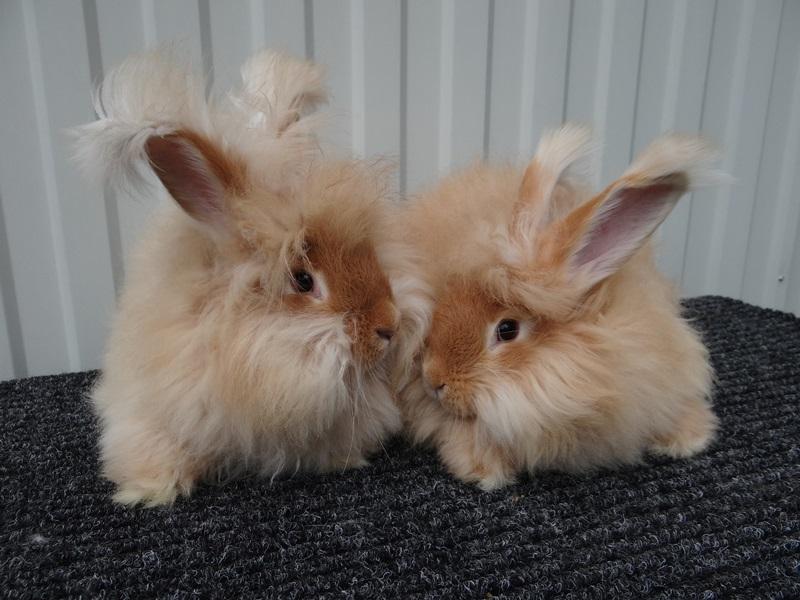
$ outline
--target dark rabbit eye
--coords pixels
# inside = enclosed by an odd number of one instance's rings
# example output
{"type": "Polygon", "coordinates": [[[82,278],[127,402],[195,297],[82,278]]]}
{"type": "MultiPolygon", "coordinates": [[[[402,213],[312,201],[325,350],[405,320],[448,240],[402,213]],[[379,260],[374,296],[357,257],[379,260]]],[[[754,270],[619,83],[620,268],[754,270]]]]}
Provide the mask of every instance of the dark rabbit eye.
{"type": "Polygon", "coordinates": [[[310,293],[314,288],[314,279],[308,272],[301,270],[299,271],[295,271],[292,275],[295,289],[301,293],[310,293]]]}
{"type": "Polygon", "coordinates": [[[518,321],[511,319],[505,319],[500,321],[496,328],[495,332],[496,338],[498,342],[505,342],[514,340],[519,334],[519,325],[518,321]]]}

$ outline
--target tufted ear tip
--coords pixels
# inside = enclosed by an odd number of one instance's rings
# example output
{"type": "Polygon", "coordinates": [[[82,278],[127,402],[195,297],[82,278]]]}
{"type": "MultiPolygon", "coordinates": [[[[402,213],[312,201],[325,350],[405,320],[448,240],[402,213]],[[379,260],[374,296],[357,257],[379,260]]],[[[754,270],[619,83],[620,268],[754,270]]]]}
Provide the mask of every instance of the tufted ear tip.
{"type": "Polygon", "coordinates": [[[514,210],[512,233],[518,238],[532,237],[534,232],[546,226],[554,220],[564,215],[564,210],[573,206],[574,200],[563,196],[575,196],[571,192],[573,188],[587,186],[591,169],[591,159],[598,147],[593,141],[589,128],[569,123],[559,128],[545,133],[540,140],[535,156],[529,164],[524,173],[514,210]]]}

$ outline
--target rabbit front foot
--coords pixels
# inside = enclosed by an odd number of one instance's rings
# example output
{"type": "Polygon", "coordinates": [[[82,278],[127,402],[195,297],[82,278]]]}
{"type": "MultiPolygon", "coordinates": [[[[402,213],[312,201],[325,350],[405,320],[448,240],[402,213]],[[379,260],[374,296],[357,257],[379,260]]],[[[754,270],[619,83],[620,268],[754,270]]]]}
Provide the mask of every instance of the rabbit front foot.
{"type": "Polygon", "coordinates": [[[487,468],[486,465],[477,465],[474,474],[479,478],[475,481],[480,489],[487,492],[502,488],[515,482],[514,476],[505,465],[497,465],[487,468]]]}
{"type": "Polygon", "coordinates": [[[172,504],[181,495],[188,496],[204,471],[200,462],[196,459],[191,459],[163,437],[156,435],[143,435],[138,439],[134,436],[126,438],[108,435],[104,441],[103,454],[103,475],[117,486],[113,499],[117,503],[129,506],[142,505],[147,508],[172,504]]]}
{"type": "Polygon", "coordinates": [[[479,458],[475,458],[450,470],[459,479],[468,483],[474,483],[482,490],[487,492],[502,488],[515,482],[514,474],[509,464],[501,457],[491,456],[487,454],[479,458]]]}
{"type": "Polygon", "coordinates": [[[351,456],[343,457],[339,457],[332,460],[331,463],[330,471],[344,471],[350,469],[357,469],[365,467],[371,463],[361,454],[354,454],[351,456]]]}
{"type": "Polygon", "coordinates": [[[695,455],[705,450],[713,440],[718,426],[718,420],[707,403],[703,401],[693,406],[683,417],[674,431],[656,437],[651,447],[651,451],[655,453],[668,456],[672,458],[687,458],[695,455]]]}
{"type": "Polygon", "coordinates": [[[196,478],[193,473],[173,467],[169,468],[164,465],[161,471],[152,471],[151,475],[141,475],[136,478],[127,478],[119,480],[113,480],[117,485],[117,490],[113,497],[114,502],[124,505],[131,506],[141,505],[147,508],[169,505],[173,504],[179,496],[189,496],[196,483],[196,478]]]}
{"type": "Polygon", "coordinates": [[[120,485],[113,497],[113,501],[119,504],[133,507],[139,505],[149,508],[173,504],[179,494],[179,486],[172,482],[130,482],[120,485]]]}
{"type": "Polygon", "coordinates": [[[454,428],[445,442],[440,448],[440,456],[450,472],[457,478],[465,482],[477,484],[482,491],[490,491],[504,487],[515,482],[515,473],[513,464],[504,451],[477,433],[472,425],[468,424],[460,428],[454,428]]]}

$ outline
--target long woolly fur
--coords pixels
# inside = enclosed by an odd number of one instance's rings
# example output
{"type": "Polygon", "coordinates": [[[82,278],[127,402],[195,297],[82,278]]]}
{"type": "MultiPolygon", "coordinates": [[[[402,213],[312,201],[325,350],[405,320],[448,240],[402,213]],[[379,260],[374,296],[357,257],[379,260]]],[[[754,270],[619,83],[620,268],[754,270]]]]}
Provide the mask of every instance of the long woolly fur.
{"type": "MultiPolygon", "coordinates": [[[[491,489],[511,483],[519,473],[556,468],[572,472],[639,461],[647,450],[684,458],[704,449],[713,438],[717,423],[709,404],[712,375],[707,352],[698,335],[681,316],[677,292],[655,267],[651,242],[645,242],[618,271],[588,291],[580,277],[570,277],[563,264],[548,263],[546,246],[555,222],[592,199],[587,171],[580,165],[596,148],[586,130],[569,126],[546,135],[527,171],[480,164],[451,176],[412,202],[398,235],[414,246],[417,258],[414,269],[428,291],[419,323],[430,323],[414,352],[407,351],[399,397],[407,429],[414,442],[434,445],[446,467],[458,478],[491,489]],[[518,318],[524,329],[519,341],[491,349],[489,341],[498,318],[518,318]],[[435,398],[428,376],[431,372],[455,394],[457,409],[435,398]]],[[[688,177],[691,186],[718,182],[723,178],[711,168],[715,155],[707,143],[693,136],[668,135],[656,141],[630,167],[618,182],[652,180],[678,172],[688,177]]]]}
{"type": "MultiPolygon", "coordinates": [[[[250,125],[267,127],[273,135],[278,136],[302,119],[306,119],[302,125],[308,131],[308,117],[313,115],[318,106],[326,103],[327,95],[325,90],[323,72],[318,66],[311,63],[288,63],[281,54],[273,52],[263,52],[250,58],[241,68],[242,88],[229,92],[229,98],[233,105],[251,115],[250,125]]],[[[312,130],[318,126],[312,121],[312,130]]]]}
{"type": "Polygon", "coordinates": [[[267,187],[288,186],[295,178],[304,176],[303,167],[318,150],[316,135],[326,118],[324,113],[313,111],[327,100],[323,69],[317,65],[297,60],[285,54],[267,50],[253,56],[242,69],[242,85],[223,97],[206,99],[204,78],[199,76],[178,47],[164,46],[152,51],[131,57],[110,72],[94,92],[92,101],[98,119],[73,130],[77,139],[75,158],[88,176],[104,181],[117,188],[150,191],[148,186],[152,181],[144,148],[148,139],[155,135],[162,136],[183,128],[199,133],[220,144],[224,150],[233,150],[251,166],[251,176],[257,176],[267,187]]]}
{"type": "MultiPolygon", "coordinates": [[[[313,110],[326,99],[321,68],[274,52],[257,55],[243,68],[244,84],[221,100],[206,101],[204,82],[171,52],[162,50],[129,59],[107,77],[94,98],[99,119],[77,130],[79,162],[117,187],[150,188],[146,144],[149,138],[189,129],[244,165],[246,184],[231,203],[233,236],[211,236],[172,201],[163,207],[129,259],[125,285],[114,322],[102,375],[91,396],[102,425],[100,447],[104,475],[117,485],[117,502],[162,505],[191,492],[200,480],[227,478],[248,469],[270,476],[299,469],[326,470],[363,465],[368,454],[380,448],[382,439],[400,427],[399,414],[387,384],[388,374],[384,363],[361,364],[355,356],[346,321],[353,316],[331,309],[291,311],[284,304],[292,264],[307,263],[305,238],[314,225],[349,248],[367,244],[382,258],[387,254],[381,247],[387,204],[385,176],[370,165],[353,161],[333,161],[320,156],[315,135],[321,117],[313,110]]],[[[381,279],[380,265],[358,277],[381,279]]],[[[391,297],[380,298],[383,307],[392,306],[391,297]]]]}

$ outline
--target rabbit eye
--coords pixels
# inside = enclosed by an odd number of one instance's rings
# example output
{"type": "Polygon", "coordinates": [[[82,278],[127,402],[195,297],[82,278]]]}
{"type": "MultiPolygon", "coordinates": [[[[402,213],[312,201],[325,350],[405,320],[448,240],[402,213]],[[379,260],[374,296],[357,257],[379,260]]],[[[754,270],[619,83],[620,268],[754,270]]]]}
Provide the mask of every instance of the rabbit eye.
{"type": "Polygon", "coordinates": [[[511,341],[517,338],[520,331],[519,322],[512,319],[504,319],[499,322],[495,330],[495,334],[497,342],[504,342],[511,341]]]}
{"type": "Polygon", "coordinates": [[[300,270],[292,273],[294,288],[300,293],[309,293],[313,291],[314,287],[314,278],[306,271],[300,270]]]}

